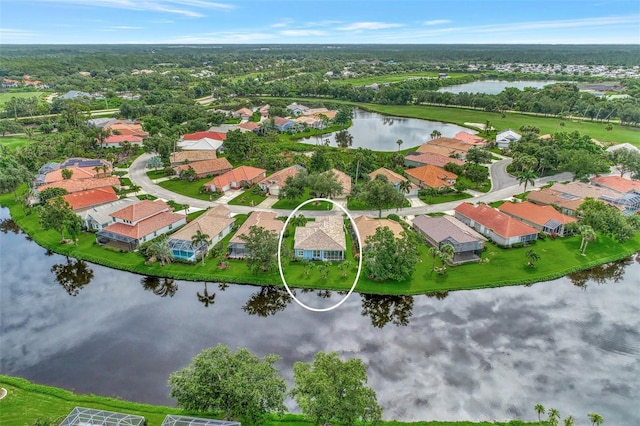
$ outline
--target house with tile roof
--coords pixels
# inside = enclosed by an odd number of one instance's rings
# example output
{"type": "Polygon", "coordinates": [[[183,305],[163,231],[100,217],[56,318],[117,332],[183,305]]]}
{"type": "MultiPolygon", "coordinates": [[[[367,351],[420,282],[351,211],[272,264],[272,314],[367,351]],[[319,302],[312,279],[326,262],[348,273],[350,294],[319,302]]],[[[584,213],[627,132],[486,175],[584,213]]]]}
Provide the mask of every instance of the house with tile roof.
{"type": "Polygon", "coordinates": [[[112,244],[130,251],[135,250],[141,244],[147,242],[178,228],[186,223],[186,216],[172,212],[172,208],[163,201],[159,200],[152,201],[144,200],[111,213],[112,223],[98,232],[96,237],[98,244],[112,244]]]}
{"type": "Polygon", "coordinates": [[[247,131],[251,131],[255,133],[259,133],[262,129],[260,123],[249,121],[241,123],[237,126],[240,130],[247,131]]]}
{"type": "Polygon", "coordinates": [[[640,195],[633,192],[626,193],[600,186],[597,186],[581,182],[571,182],[567,184],[557,183],[550,188],[553,190],[574,196],[584,198],[592,198],[603,201],[608,204],[620,210],[623,214],[628,215],[636,214],[640,208],[640,195]]]}
{"type": "Polygon", "coordinates": [[[219,132],[202,131],[204,132],[199,132],[183,135],[177,143],[178,146],[183,150],[218,150],[223,144],[226,139],[226,134],[219,132]]]}
{"type": "Polygon", "coordinates": [[[298,126],[317,129],[321,129],[324,128],[324,123],[322,119],[314,116],[303,116],[298,117],[293,120],[298,126]]]}
{"type": "Polygon", "coordinates": [[[54,187],[63,188],[69,193],[73,193],[93,189],[109,187],[120,188],[120,179],[116,176],[109,176],[107,177],[81,179],[71,179],[63,180],[42,185],[37,188],[37,192],[40,192],[48,188],[54,187]]]}
{"type": "Polygon", "coordinates": [[[548,188],[544,188],[539,190],[532,190],[527,197],[527,201],[539,205],[545,206],[547,205],[555,207],[559,209],[561,213],[571,216],[575,216],[577,209],[584,200],[583,198],[568,194],[548,188]]]}
{"type": "Polygon", "coordinates": [[[294,238],[294,257],[307,260],[338,261],[345,260],[346,244],[346,239],[343,220],[341,216],[322,216],[315,219],[317,220],[308,222],[303,226],[296,227],[294,238]]]}
{"type": "Polygon", "coordinates": [[[487,143],[487,140],[475,134],[470,133],[465,131],[459,131],[453,138],[468,144],[481,148],[485,147],[487,143]]]}
{"type": "Polygon", "coordinates": [[[285,186],[286,179],[289,177],[294,177],[298,175],[301,171],[305,170],[303,166],[298,165],[294,165],[278,171],[266,177],[257,183],[259,187],[269,195],[278,196],[281,188],[285,186]]]}
{"type": "Polygon", "coordinates": [[[412,223],[413,228],[424,237],[429,246],[440,248],[447,243],[454,247],[454,255],[451,263],[455,265],[471,262],[477,262],[481,261],[481,255],[484,248],[484,244],[487,240],[484,236],[454,217],[449,215],[433,217],[422,215],[415,217],[412,223]]]}
{"type": "MultiPolygon", "coordinates": [[[[63,181],[64,180],[76,180],[91,179],[96,178],[97,175],[102,175],[104,171],[100,170],[96,170],[95,167],[81,167],[72,166],[70,167],[63,167],[52,171],[46,174],[40,184],[46,184],[63,181]],[[67,170],[71,172],[71,177],[68,179],[64,179],[63,174],[63,170],[67,170]]],[[[111,168],[107,170],[110,172],[111,168]]],[[[102,166],[95,166],[100,167],[102,166]]]]}
{"type": "Polygon", "coordinates": [[[466,161],[459,159],[450,157],[433,152],[420,153],[416,152],[408,153],[404,160],[405,167],[417,167],[425,165],[431,165],[443,168],[446,164],[451,163],[459,165],[464,165],[466,161]]]}
{"type": "Polygon", "coordinates": [[[464,159],[470,149],[474,147],[474,146],[453,138],[441,137],[430,140],[418,147],[417,152],[423,153],[427,152],[431,152],[450,157],[458,157],[464,159]]]}
{"type": "Polygon", "coordinates": [[[219,205],[211,208],[194,220],[190,222],[171,235],[168,240],[169,246],[172,251],[174,258],[195,262],[199,258],[204,255],[232,231],[235,220],[231,216],[231,211],[223,205],[219,205]],[[203,244],[193,247],[192,238],[198,231],[209,236],[207,244],[203,244]]]}
{"type": "Polygon", "coordinates": [[[455,218],[501,246],[509,247],[517,243],[526,243],[536,240],[538,235],[538,230],[515,219],[508,215],[483,204],[475,206],[468,203],[462,203],[454,209],[455,214],[455,218]]]}
{"type": "Polygon", "coordinates": [[[195,172],[197,177],[201,178],[220,175],[230,171],[234,168],[226,158],[216,158],[211,160],[196,161],[188,164],[184,164],[173,167],[173,170],[178,174],[184,170],[193,169],[195,172]]]}
{"type": "Polygon", "coordinates": [[[112,213],[139,202],[140,200],[134,197],[127,197],[103,205],[91,207],[90,209],[77,213],[83,221],[83,227],[88,230],[94,230],[98,231],[113,223],[113,218],[109,215],[112,213]]]}
{"type": "Polygon", "coordinates": [[[63,198],[70,205],[72,210],[78,212],[118,200],[119,198],[112,186],[111,187],[100,188],[81,191],[64,195],[63,198]]]}
{"type": "Polygon", "coordinates": [[[405,171],[410,181],[422,188],[430,187],[439,190],[446,188],[452,187],[455,183],[458,177],[456,174],[447,171],[439,167],[431,165],[427,165],[409,169],[405,171]]]}
{"type": "MultiPolygon", "coordinates": [[[[386,177],[388,181],[392,183],[398,192],[400,192],[399,186],[401,182],[409,180],[403,176],[386,168],[382,167],[368,174],[369,177],[372,181],[377,175],[381,175],[386,177]]],[[[416,184],[411,182],[411,189],[409,193],[404,196],[417,196],[420,188],[416,184]]]]}
{"type": "Polygon", "coordinates": [[[309,110],[309,107],[306,106],[301,104],[298,104],[294,102],[294,103],[288,105],[286,108],[289,111],[294,115],[298,116],[309,110]]]}
{"type": "Polygon", "coordinates": [[[191,150],[189,151],[182,151],[174,152],[170,154],[170,162],[171,166],[175,166],[187,164],[199,161],[212,160],[217,158],[217,154],[215,150],[191,150]]]}
{"type": "Polygon", "coordinates": [[[511,129],[507,129],[500,132],[496,135],[496,146],[501,149],[508,149],[511,143],[516,142],[520,140],[522,136],[518,133],[511,129]]]}
{"type": "Polygon", "coordinates": [[[295,129],[295,122],[292,120],[288,118],[278,117],[274,117],[273,120],[273,124],[274,128],[280,132],[284,132],[295,129]]]}
{"type": "Polygon", "coordinates": [[[276,218],[276,213],[263,211],[254,211],[240,227],[234,235],[230,238],[227,250],[227,257],[232,258],[243,258],[247,256],[248,252],[246,248],[245,241],[240,237],[249,235],[252,226],[260,227],[277,235],[281,232],[284,226],[284,221],[278,220],[276,218]]]}
{"type": "Polygon", "coordinates": [[[233,112],[232,116],[235,118],[240,118],[243,120],[248,120],[253,116],[253,112],[251,109],[244,107],[246,108],[241,108],[233,112]]]}
{"type": "Polygon", "coordinates": [[[594,185],[623,193],[631,193],[640,194],[640,180],[628,179],[615,175],[609,176],[598,176],[591,178],[591,181],[594,185]]]}
{"type": "Polygon", "coordinates": [[[145,139],[149,137],[149,133],[144,130],[141,123],[136,121],[129,120],[125,121],[121,120],[117,120],[117,121],[109,123],[103,126],[103,128],[111,131],[114,135],[137,136],[145,139]]]}
{"type": "Polygon", "coordinates": [[[332,172],[335,177],[337,181],[342,187],[342,192],[334,197],[336,199],[345,199],[351,193],[352,185],[351,176],[337,169],[334,168],[329,171],[322,173],[325,174],[332,172]]]}
{"type": "MultiPolygon", "coordinates": [[[[366,245],[367,238],[373,236],[378,228],[387,228],[394,234],[395,238],[401,238],[404,230],[401,224],[393,220],[387,219],[379,219],[364,215],[360,215],[353,220],[357,228],[359,236],[364,248],[366,245]]],[[[354,233],[353,241],[359,246],[360,244],[354,233]]]]}
{"type": "MultiPolygon", "coordinates": [[[[132,146],[142,147],[144,138],[140,137],[141,136],[117,134],[119,135],[112,134],[112,135],[104,139],[101,145],[102,147],[113,148],[118,148],[122,146],[122,143],[127,142],[132,146]]],[[[95,141],[99,143],[99,138],[95,141]]]]}
{"type": "Polygon", "coordinates": [[[241,166],[223,174],[204,184],[211,192],[224,192],[233,189],[239,189],[245,186],[250,186],[260,181],[266,177],[266,171],[267,170],[248,166],[241,166]]]}
{"type": "Polygon", "coordinates": [[[526,201],[517,203],[507,202],[498,207],[499,210],[524,223],[535,228],[540,232],[552,235],[564,236],[567,232],[566,228],[566,224],[578,222],[576,218],[561,213],[551,206],[542,206],[526,201]]]}

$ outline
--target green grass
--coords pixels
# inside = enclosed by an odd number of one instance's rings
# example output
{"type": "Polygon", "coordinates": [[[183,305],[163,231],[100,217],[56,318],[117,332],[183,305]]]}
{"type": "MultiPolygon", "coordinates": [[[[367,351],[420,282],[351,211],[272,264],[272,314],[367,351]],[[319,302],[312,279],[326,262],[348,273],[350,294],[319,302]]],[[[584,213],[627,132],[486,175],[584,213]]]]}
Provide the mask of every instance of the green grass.
{"type": "Polygon", "coordinates": [[[135,196],[140,200],[155,200],[158,198],[150,194],[142,194],[135,196]]]}
{"type": "Polygon", "coordinates": [[[472,195],[465,193],[458,193],[454,192],[452,193],[435,195],[433,196],[420,196],[420,199],[427,204],[431,205],[461,200],[465,199],[472,198],[472,195]]]}
{"type": "MultiPolygon", "coordinates": [[[[347,210],[375,210],[365,204],[365,202],[360,199],[354,198],[350,198],[347,202],[347,210]]],[[[403,202],[403,208],[411,206],[410,201],[405,198],[403,202]]],[[[383,208],[383,210],[392,209],[398,208],[394,205],[390,205],[383,208]]]]}
{"type": "Polygon", "coordinates": [[[491,190],[491,182],[489,179],[485,179],[481,184],[477,185],[473,182],[466,176],[458,176],[457,181],[464,183],[468,189],[479,192],[486,193],[491,190]]]}
{"type": "MultiPolygon", "coordinates": [[[[281,199],[274,203],[272,207],[274,209],[293,210],[297,207],[303,202],[308,200],[312,198],[310,194],[309,189],[307,188],[303,197],[299,199],[281,199]]],[[[299,210],[330,210],[333,208],[333,204],[325,201],[316,202],[307,204],[299,210]]]]}
{"type": "Polygon", "coordinates": [[[146,173],[149,178],[152,179],[157,179],[167,177],[166,172],[165,174],[164,170],[151,170],[146,173]]]}
{"type": "Polygon", "coordinates": [[[120,177],[120,184],[123,186],[131,186],[132,184],[131,180],[128,178],[120,177]]]}
{"type": "Polygon", "coordinates": [[[210,200],[213,194],[214,199],[219,198],[220,195],[216,193],[201,193],[200,190],[204,184],[212,180],[212,178],[206,178],[198,179],[192,182],[181,180],[176,178],[158,183],[159,186],[176,193],[186,196],[203,200],[210,200]]]}
{"type": "Polygon", "coordinates": [[[267,195],[256,194],[252,193],[252,189],[250,189],[240,194],[228,202],[229,205],[236,205],[249,206],[253,207],[263,202],[267,197],[267,195]]]}
{"type": "Polygon", "coordinates": [[[33,92],[14,92],[0,93],[0,106],[4,106],[8,102],[14,97],[20,99],[26,99],[34,97],[38,98],[40,101],[44,96],[42,95],[48,94],[48,92],[37,91],[33,92]]]}
{"type": "MultiPolygon", "coordinates": [[[[411,73],[403,73],[375,76],[356,78],[340,79],[330,80],[330,82],[354,85],[355,86],[368,85],[376,83],[380,84],[385,83],[395,83],[404,81],[410,78],[434,78],[438,76],[438,72],[413,72],[411,73]]],[[[450,79],[457,77],[467,76],[469,74],[457,73],[449,73],[450,79]]]]}
{"type": "MultiPolygon", "coordinates": [[[[631,239],[621,244],[606,236],[599,235],[597,241],[590,243],[585,257],[579,254],[580,236],[552,240],[538,241],[533,247],[541,258],[534,268],[526,268],[526,248],[512,249],[501,249],[489,244],[483,258],[489,259],[489,263],[470,264],[449,268],[445,276],[431,273],[431,266],[427,245],[419,244],[418,248],[422,262],[417,264],[416,270],[410,279],[403,282],[375,282],[361,275],[355,291],[363,293],[401,295],[412,295],[435,291],[449,291],[526,284],[558,278],[574,272],[623,258],[640,250],[640,232],[631,239]]],[[[230,267],[225,270],[218,270],[216,262],[207,262],[205,266],[172,263],[163,267],[156,263],[146,266],[142,257],[135,253],[120,253],[107,250],[97,245],[93,234],[81,234],[78,245],[60,244],[60,234],[52,230],[43,231],[39,224],[37,213],[26,215],[10,194],[0,194],[0,204],[9,208],[15,222],[41,246],[61,254],[114,268],[142,274],[195,281],[212,281],[266,285],[282,285],[277,269],[268,273],[254,274],[247,269],[246,262],[239,260],[229,261],[230,267]]],[[[309,282],[304,285],[310,288],[336,290],[348,290],[352,284],[343,279],[338,282],[309,282]]],[[[23,186],[18,193],[25,191],[23,186]]]]}
{"type": "MultiPolygon", "coordinates": [[[[150,405],[93,395],[81,395],[59,388],[36,384],[21,378],[0,375],[0,386],[8,390],[8,394],[0,403],[0,423],[4,426],[23,426],[27,424],[32,424],[39,419],[61,420],[77,406],[131,414],[145,417],[149,426],[160,426],[166,415],[170,414],[210,418],[221,418],[211,414],[190,412],[173,407],[150,405]]],[[[391,421],[380,423],[386,426],[497,426],[517,426],[538,425],[538,423],[523,423],[516,421],[510,423],[436,422],[421,422],[409,423],[391,421]]],[[[293,414],[287,414],[267,420],[266,426],[313,426],[311,422],[306,422],[301,415],[293,414]]]]}
{"type": "Polygon", "coordinates": [[[20,148],[25,146],[31,142],[31,140],[25,137],[12,137],[7,136],[5,137],[0,137],[0,144],[4,145],[11,149],[15,149],[20,148]]]}

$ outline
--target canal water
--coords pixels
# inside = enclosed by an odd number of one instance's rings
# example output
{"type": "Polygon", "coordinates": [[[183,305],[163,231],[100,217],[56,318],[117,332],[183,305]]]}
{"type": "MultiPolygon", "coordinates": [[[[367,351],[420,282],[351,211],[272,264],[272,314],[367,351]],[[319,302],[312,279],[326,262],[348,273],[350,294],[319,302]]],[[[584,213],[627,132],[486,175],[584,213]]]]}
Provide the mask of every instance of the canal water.
{"type": "Polygon", "coordinates": [[[444,87],[438,90],[439,92],[460,93],[466,92],[469,93],[482,93],[492,95],[498,94],[508,87],[513,87],[522,90],[527,87],[533,87],[538,89],[548,85],[556,83],[557,82],[552,80],[544,81],[513,81],[491,80],[483,80],[468,83],[444,87]]]}
{"type": "MultiPolygon", "coordinates": [[[[369,384],[375,389],[386,419],[413,420],[478,420],[535,419],[534,404],[558,408],[564,417],[570,414],[586,425],[586,413],[599,412],[609,425],[638,425],[640,393],[640,265],[637,257],[551,282],[525,286],[402,297],[382,297],[353,294],[339,309],[325,313],[308,312],[292,302],[282,289],[198,283],[149,278],[78,261],[47,252],[18,232],[10,219],[0,222],[0,372],[80,392],[113,396],[148,403],[173,404],[166,384],[169,374],[188,364],[196,353],[220,343],[235,347],[245,347],[259,355],[275,353],[283,357],[278,366],[290,384],[294,362],[311,360],[318,351],[337,351],[343,357],[361,357],[369,367],[369,384]]],[[[303,295],[307,302],[329,295],[312,292],[303,295]]],[[[7,209],[0,209],[0,219],[8,219],[7,209]]],[[[296,411],[295,403],[288,400],[289,408],[296,411]]]]}

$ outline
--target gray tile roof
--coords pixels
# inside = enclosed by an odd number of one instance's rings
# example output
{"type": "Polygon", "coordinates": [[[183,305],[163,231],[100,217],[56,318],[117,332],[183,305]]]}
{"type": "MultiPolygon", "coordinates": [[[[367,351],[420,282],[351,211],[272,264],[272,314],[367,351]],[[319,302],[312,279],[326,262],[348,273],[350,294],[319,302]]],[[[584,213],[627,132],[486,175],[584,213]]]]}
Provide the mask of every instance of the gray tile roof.
{"type": "Polygon", "coordinates": [[[450,216],[444,216],[432,217],[431,216],[417,216],[412,222],[414,227],[422,232],[438,243],[450,238],[459,243],[479,241],[486,241],[486,238],[454,217],[450,216]]]}

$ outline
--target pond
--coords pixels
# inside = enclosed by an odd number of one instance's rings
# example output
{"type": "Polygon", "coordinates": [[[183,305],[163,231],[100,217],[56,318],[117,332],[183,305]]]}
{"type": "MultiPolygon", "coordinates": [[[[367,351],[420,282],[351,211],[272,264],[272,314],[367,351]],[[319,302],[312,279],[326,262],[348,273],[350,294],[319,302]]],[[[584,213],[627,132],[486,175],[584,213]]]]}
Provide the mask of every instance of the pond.
{"type": "MultiPolygon", "coordinates": [[[[461,126],[439,122],[409,118],[387,116],[355,108],[352,126],[347,130],[353,137],[353,143],[352,148],[367,148],[377,151],[398,151],[398,146],[396,142],[400,139],[403,143],[400,148],[404,149],[418,146],[429,140],[432,132],[436,130],[444,137],[452,137],[460,131],[466,131],[473,134],[477,132],[461,126]]],[[[322,144],[328,138],[331,146],[335,146],[335,132],[326,135],[308,138],[300,141],[311,145],[322,144]]]]}
{"type": "Polygon", "coordinates": [[[485,81],[480,81],[444,87],[438,90],[439,92],[460,93],[464,92],[471,93],[481,93],[493,95],[498,94],[508,87],[514,87],[522,90],[527,87],[541,88],[547,85],[556,83],[557,82],[552,80],[544,81],[513,81],[491,80],[483,80],[485,81]]]}
{"type": "MultiPolygon", "coordinates": [[[[640,319],[636,306],[640,296],[640,264],[633,258],[558,280],[534,285],[407,297],[384,297],[353,294],[339,309],[326,313],[307,312],[297,305],[281,289],[185,282],[139,276],[50,254],[18,233],[10,220],[0,223],[1,267],[3,278],[0,285],[0,372],[85,393],[110,395],[141,402],[172,404],[166,383],[170,373],[186,365],[201,350],[222,343],[234,348],[243,346],[260,355],[275,353],[283,356],[278,368],[290,383],[293,362],[310,361],[317,351],[337,351],[344,357],[360,357],[369,365],[369,384],[376,390],[386,418],[405,420],[444,419],[452,420],[535,419],[534,404],[541,403],[586,422],[586,413],[597,411],[612,425],[630,425],[637,421],[640,395],[640,319]]],[[[329,294],[306,293],[304,299],[323,298],[329,294]]],[[[1,209],[0,216],[7,218],[7,209],[1,209]]]]}

